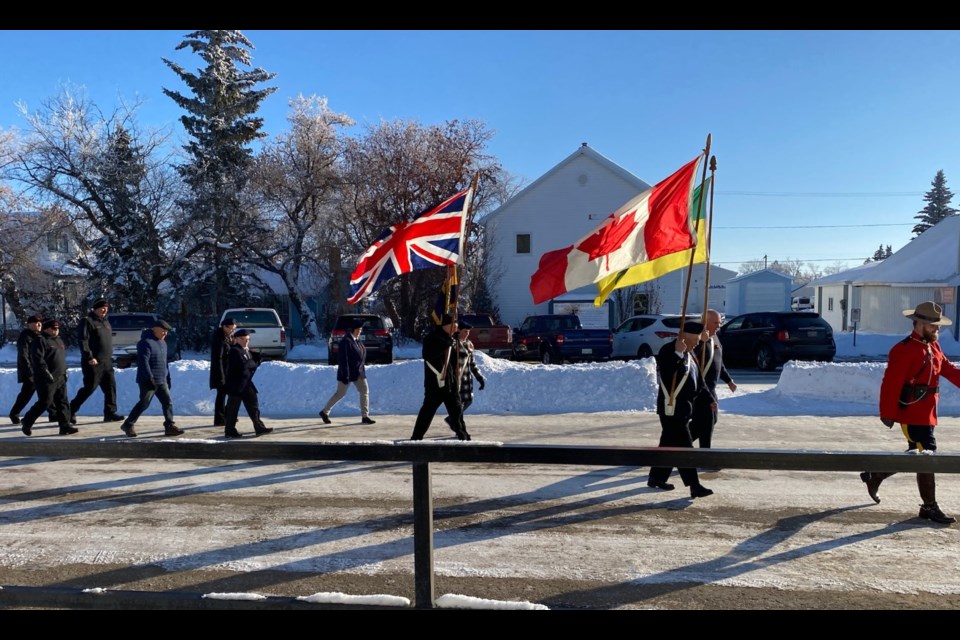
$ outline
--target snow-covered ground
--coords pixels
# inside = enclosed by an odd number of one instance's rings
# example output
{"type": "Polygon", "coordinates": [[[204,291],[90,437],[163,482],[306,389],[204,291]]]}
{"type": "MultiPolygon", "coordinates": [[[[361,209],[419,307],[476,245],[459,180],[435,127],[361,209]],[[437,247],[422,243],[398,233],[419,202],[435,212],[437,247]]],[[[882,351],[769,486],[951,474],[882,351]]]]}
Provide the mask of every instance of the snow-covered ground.
{"type": "MultiPolygon", "coordinates": [[[[525,415],[577,412],[650,411],[655,408],[655,373],[652,359],[627,362],[586,363],[549,366],[494,359],[478,353],[478,365],[488,381],[484,391],[476,391],[471,413],[525,415]]],[[[833,363],[787,363],[775,388],[751,392],[747,387],[732,394],[721,385],[721,410],[746,415],[875,415],[877,396],[884,367],[884,357],[892,345],[906,335],[863,335],[837,334],[838,361],[833,363]],[[850,361],[867,358],[873,362],[850,361]]],[[[314,417],[336,387],[334,367],[304,361],[326,361],[326,348],[300,345],[291,350],[289,362],[264,362],[255,376],[264,417],[314,417]]],[[[396,349],[397,361],[390,365],[368,365],[372,414],[416,414],[422,401],[423,368],[418,343],[396,349]]],[[[186,353],[183,360],[170,364],[176,415],[212,415],[214,394],[209,390],[207,354],[186,353]]],[[[126,414],[138,399],[134,367],[117,371],[119,409],[126,414]]],[[[960,411],[960,392],[950,384],[942,386],[940,412],[946,416],[960,411]]],[[[0,370],[0,397],[12,399],[19,389],[14,368],[0,370]]],[[[331,415],[355,415],[359,413],[357,393],[351,389],[331,415]]],[[[102,411],[101,395],[97,392],[80,410],[80,415],[96,415],[102,411]]],[[[946,354],[960,360],[960,345],[947,334],[940,341],[946,354]]],[[[67,386],[72,398],[82,380],[78,366],[71,369],[67,386]]],[[[9,344],[0,350],[0,362],[15,362],[15,348],[9,344]]],[[[154,403],[145,415],[160,415],[159,403],[154,403]]],[[[67,360],[78,364],[78,355],[74,352],[67,360]]]]}

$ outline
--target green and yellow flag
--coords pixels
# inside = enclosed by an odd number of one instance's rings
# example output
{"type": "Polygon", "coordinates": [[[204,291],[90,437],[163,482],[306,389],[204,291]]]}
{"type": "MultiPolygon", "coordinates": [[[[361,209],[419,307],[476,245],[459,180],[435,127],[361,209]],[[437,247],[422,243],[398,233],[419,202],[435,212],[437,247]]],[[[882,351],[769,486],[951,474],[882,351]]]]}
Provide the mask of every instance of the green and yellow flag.
{"type": "Polygon", "coordinates": [[[614,290],[652,280],[672,271],[691,265],[691,252],[695,252],[693,258],[693,263],[703,263],[707,261],[707,248],[706,233],[707,227],[706,210],[700,210],[700,200],[705,187],[709,187],[710,177],[705,183],[695,188],[689,212],[690,226],[695,228],[697,241],[695,247],[663,256],[650,261],[638,264],[604,278],[597,282],[598,294],[594,302],[595,306],[600,307],[614,290]]]}

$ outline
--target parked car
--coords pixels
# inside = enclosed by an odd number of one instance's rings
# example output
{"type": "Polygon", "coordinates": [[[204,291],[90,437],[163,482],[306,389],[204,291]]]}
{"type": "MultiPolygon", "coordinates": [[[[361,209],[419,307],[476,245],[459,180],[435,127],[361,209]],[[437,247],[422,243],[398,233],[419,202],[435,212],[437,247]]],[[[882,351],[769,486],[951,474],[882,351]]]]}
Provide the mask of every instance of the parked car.
{"type": "Polygon", "coordinates": [[[513,360],[538,360],[544,364],[561,364],[565,361],[600,361],[609,359],[611,353],[612,335],[609,329],[584,329],[579,317],[573,314],[529,315],[513,334],[513,360]]]}
{"type": "Polygon", "coordinates": [[[276,310],[271,308],[233,308],[225,310],[221,316],[221,323],[224,318],[230,317],[235,321],[237,329],[244,328],[254,330],[248,345],[249,349],[259,352],[264,359],[285,361],[288,353],[286,331],[276,310]]]}
{"type": "Polygon", "coordinates": [[[726,364],[751,363],[761,370],[772,370],[789,360],[823,361],[831,362],[837,353],[832,327],[815,312],[754,312],[734,317],[721,327],[718,332],[726,364]]]}
{"type": "Polygon", "coordinates": [[[651,357],[657,353],[664,343],[675,341],[679,333],[681,315],[642,314],[633,316],[623,321],[614,332],[612,358],[629,359],[651,357]]]}
{"type": "Polygon", "coordinates": [[[791,308],[794,311],[813,310],[814,305],[811,297],[805,296],[792,297],[791,308]]]}
{"type": "Polygon", "coordinates": [[[350,329],[354,318],[361,318],[365,321],[359,338],[366,349],[366,362],[388,364],[393,363],[393,339],[392,334],[393,324],[390,318],[373,314],[345,314],[337,317],[333,328],[328,339],[328,365],[338,365],[338,352],[339,342],[350,329]]]}
{"type": "Polygon", "coordinates": [[[496,322],[490,313],[459,313],[458,318],[472,326],[468,335],[469,339],[474,345],[475,349],[494,357],[511,357],[513,349],[513,333],[511,327],[496,322]]]}
{"type": "MultiPolygon", "coordinates": [[[[136,363],[137,353],[136,346],[141,337],[143,330],[152,328],[158,317],[156,313],[142,312],[118,312],[109,314],[107,318],[112,330],[113,360],[117,368],[126,368],[136,363]]],[[[168,361],[172,362],[180,359],[181,353],[178,337],[175,329],[171,329],[165,339],[167,345],[168,361]]]]}

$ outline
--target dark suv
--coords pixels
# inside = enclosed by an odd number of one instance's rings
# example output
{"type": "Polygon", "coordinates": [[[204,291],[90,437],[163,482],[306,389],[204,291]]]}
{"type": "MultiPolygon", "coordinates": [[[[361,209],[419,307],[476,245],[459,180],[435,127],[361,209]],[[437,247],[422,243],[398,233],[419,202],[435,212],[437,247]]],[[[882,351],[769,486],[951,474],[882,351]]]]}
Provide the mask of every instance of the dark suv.
{"type": "Polygon", "coordinates": [[[831,362],[837,353],[832,327],[815,312],[755,312],[734,317],[719,329],[718,334],[723,350],[725,364],[743,364],[752,363],[761,370],[771,370],[789,360],[823,361],[831,362]]]}
{"type": "Polygon", "coordinates": [[[338,356],[339,342],[350,329],[354,318],[360,318],[365,321],[360,335],[360,339],[366,350],[366,362],[389,364],[393,362],[393,340],[391,330],[393,328],[392,321],[388,318],[372,314],[345,314],[338,317],[328,339],[328,364],[337,365],[339,361],[338,356]]]}

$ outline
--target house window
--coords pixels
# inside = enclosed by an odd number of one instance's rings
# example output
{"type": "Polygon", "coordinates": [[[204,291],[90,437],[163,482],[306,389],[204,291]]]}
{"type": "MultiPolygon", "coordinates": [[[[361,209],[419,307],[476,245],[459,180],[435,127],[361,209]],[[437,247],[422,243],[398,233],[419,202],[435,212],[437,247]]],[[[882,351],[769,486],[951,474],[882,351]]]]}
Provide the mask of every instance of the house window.
{"type": "Polygon", "coordinates": [[[55,232],[47,233],[48,249],[51,252],[68,253],[68,240],[66,234],[55,232]]]}
{"type": "Polygon", "coordinates": [[[833,311],[834,309],[834,300],[831,296],[828,299],[828,311],[833,311]]]}
{"type": "Polygon", "coordinates": [[[527,233],[516,235],[516,254],[531,254],[531,235],[527,233]]]}

